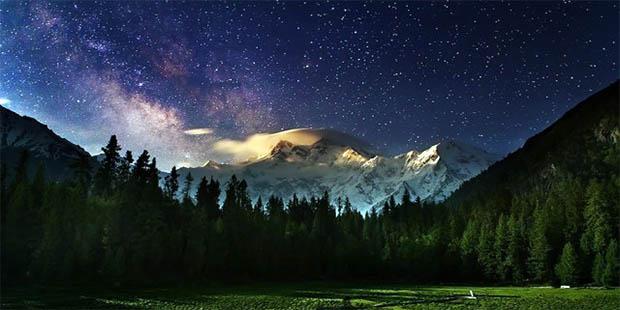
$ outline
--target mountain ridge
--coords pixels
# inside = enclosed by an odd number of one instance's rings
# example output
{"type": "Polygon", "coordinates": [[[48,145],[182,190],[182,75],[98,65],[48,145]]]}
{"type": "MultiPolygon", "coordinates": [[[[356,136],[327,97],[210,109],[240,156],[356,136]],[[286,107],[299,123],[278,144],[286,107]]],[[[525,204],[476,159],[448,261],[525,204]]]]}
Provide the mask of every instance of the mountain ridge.
{"type": "Polygon", "coordinates": [[[91,155],[81,147],[58,135],[46,125],[31,117],[20,115],[13,111],[4,107],[0,106],[0,155],[3,164],[7,166],[9,175],[16,165],[23,150],[28,150],[33,164],[28,167],[31,174],[38,164],[42,164],[46,169],[46,176],[51,179],[60,180],[65,179],[73,174],[69,167],[71,162],[81,157],[91,157],[91,155]]]}
{"type": "MultiPolygon", "coordinates": [[[[543,173],[560,164],[564,166],[565,170],[575,175],[591,173],[575,168],[582,166],[582,158],[577,154],[588,151],[586,146],[597,142],[589,140],[611,140],[616,142],[620,140],[620,132],[618,127],[620,80],[617,80],[612,84],[581,101],[563,115],[551,125],[540,132],[527,139],[523,146],[492,165],[486,171],[467,181],[445,202],[450,205],[454,205],[480,195],[486,186],[491,184],[495,187],[514,190],[519,187],[530,186],[534,179],[540,179],[543,173]],[[605,124],[605,119],[611,119],[609,124],[605,124]],[[601,131],[607,131],[604,135],[601,131]]],[[[587,166],[597,166],[594,160],[587,166]]]]}
{"type": "MultiPolygon", "coordinates": [[[[294,194],[300,196],[320,196],[326,190],[335,202],[338,197],[348,197],[356,208],[363,211],[375,207],[380,208],[382,203],[392,195],[400,197],[406,188],[414,198],[438,202],[444,200],[464,181],[486,169],[499,156],[455,140],[445,140],[422,151],[413,150],[394,156],[379,155],[359,148],[360,142],[353,145],[320,137],[311,144],[306,141],[300,144],[295,144],[287,140],[271,141],[273,146],[269,152],[253,160],[247,160],[240,163],[224,164],[209,161],[201,167],[186,167],[178,169],[181,179],[191,172],[194,179],[214,177],[224,184],[233,174],[240,178],[245,179],[249,186],[251,198],[255,200],[260,196],[276,195],[288,199],[294,194]]],[[[298,132],[308,129],[294,129],[283,132],[298,132]]],[[[269,134],[278,137],[281,133],[269,134]]]]}

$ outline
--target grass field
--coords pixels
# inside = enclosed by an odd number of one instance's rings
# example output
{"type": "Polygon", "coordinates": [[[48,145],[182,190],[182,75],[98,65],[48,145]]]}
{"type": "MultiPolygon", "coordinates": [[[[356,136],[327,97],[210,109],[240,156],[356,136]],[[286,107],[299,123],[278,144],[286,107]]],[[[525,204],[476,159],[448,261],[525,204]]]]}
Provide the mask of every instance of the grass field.
{"type": "Polygon", "coordinates": [[[267,284],[263,285],[191,287],[175,288],[125,289],[77,288],[47,288],[39,287],[3,289],[1,309],[23,308],[68,309],[90,309],[94,308],[113,309],[144,308],[171,309],[355,309],[359,308],[406,309],[426,308],[435,309],[457,308],[520,309],[620,309],[620,289],[566,289],[544,288],[443,286],[370,285],[306,283],[307,284],[267,284]],[[471,289],[474,293],[477,299],[465,299],[471,289]]]}

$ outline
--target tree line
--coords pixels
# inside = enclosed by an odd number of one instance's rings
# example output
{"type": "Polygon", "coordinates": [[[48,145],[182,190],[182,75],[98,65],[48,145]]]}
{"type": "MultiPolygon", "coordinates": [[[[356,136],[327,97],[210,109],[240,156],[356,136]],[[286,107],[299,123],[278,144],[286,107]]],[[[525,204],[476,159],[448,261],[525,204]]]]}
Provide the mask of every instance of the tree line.
{"type": "Polygon", "coordinates": [[[121,155],[121,146],[113,135],[103,150],[104,158],[95,170],[89,158],[80,158],[73,163],[74,176],[65,182],[46,182],[43,165],[30,177],[28,152],[23,153],[11,180],[7,180],[7,167],[1,166],[2,283],[62,281],[104,281],[124,283],[140,283],[158,281],[194,281],[250,279],[294,280],[309,279],[345,279],[405,280],[421,282],[474,282],[523,284],[532,283],[618,285],[618,187],[620,183],[617,175],[585,179],[564,171],[556,172],[552,183],[534,186],[518,194],[500,190],[490,191],[488,195],[460,202],[458,207],[423,202],[406,192],[400,197],[390,197],[380,210],[373,208],[363,215],[344,197],[333,200],[327,193],[319,197],[294,197],[287,201],[275,196],[260,198],[253,202],[248,195],[248,183],[233,175],[224,185],[213,179],[194,180],[190,173],[182,180],[174,166],[165,180],[160,180],[156,160],[145,150],[134,160],[131,150],[121,155]],[[198,185],[196,193],[191,192],[195,181],[198,185]]]}

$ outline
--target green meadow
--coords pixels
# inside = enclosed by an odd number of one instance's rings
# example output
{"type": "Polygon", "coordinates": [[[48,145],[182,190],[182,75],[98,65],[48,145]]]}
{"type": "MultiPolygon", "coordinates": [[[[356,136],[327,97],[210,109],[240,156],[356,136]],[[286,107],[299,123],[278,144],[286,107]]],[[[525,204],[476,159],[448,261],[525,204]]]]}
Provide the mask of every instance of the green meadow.
{"type": "Polygon", "coordinates": [[[146,308],[169,309],[367,309],[371,308],[390,309],[445,309],[460,308],[516,309],[620,309],[620,289],[573,288],[569,289],[552,288],[451,286],[370,285],[306,283],[304,284],[265,284],[154,288],[142,289],[88,287],[60,288],[45,287],[11,288],[2,290],[2,309],[24,308],[61,309],[142,309],[146,308]],[[471,289],[476,299],[467,298],[471,289]]]}

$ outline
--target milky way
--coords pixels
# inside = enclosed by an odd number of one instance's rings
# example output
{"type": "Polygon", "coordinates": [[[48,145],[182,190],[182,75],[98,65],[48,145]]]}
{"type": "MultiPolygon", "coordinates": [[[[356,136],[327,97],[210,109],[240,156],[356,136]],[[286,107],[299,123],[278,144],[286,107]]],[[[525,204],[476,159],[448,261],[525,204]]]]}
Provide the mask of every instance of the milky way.
{"type": "Polygon", "coordinates": [[[165,2],[5,2],[0,2],[0,104],[44,122],[61,135],[96,154],[111,134],[117,134],[122,145],[139,153],[144,147],[153,153],[164,170],[173,165],[197,165],[209,159],[230,160],[212,147],[223,139],[240,139],[258,132],[270,132],[297,127],[332,128],[358,136],[388,153],[424,148],[442,139],[457,139],[499,154],[513,151],[529,137],[550,124],[579,101],[618,78],[618,5],[614,2],[468,3],[386,2],[373,3],[351,2],[241,2],[237,3],[165,2]]]}

